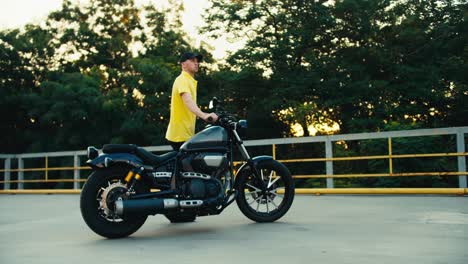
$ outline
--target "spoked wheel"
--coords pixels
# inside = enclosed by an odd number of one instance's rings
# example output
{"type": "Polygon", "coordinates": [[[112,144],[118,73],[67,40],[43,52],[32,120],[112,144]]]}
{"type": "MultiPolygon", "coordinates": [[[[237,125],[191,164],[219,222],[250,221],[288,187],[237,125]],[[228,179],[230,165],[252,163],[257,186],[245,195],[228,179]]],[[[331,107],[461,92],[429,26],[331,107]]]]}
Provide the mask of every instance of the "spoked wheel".
{"type": "Polygon", "coordinates": [[[237,188],[238,194],[236,202],[243,214],[252,220],[258,222],[273,222],[280,218],[288,211],[292,204],[294,197],[294,184],[293,179],[288,169],[282,164],[274,160],[266,160],[258,164],[257,169],[260,174],[263,181],[267,187],[266,190],[262,190],[261,184],[254,175],[252,170],[239,176],[237,188]]]}
{"type": "MultiPolygon", "coordinates": [[[[97,234],[109,238],[119,238],[128,236],[134,233],[143,225],[148,216],[132,216],[124,217],[118,216],[115,212],[115,202],[119,199],[126,199],[127,187],[122,180],[128,171],[124,169],[107,169],[93,172],[88,179],[82,190],[80,200],[80,205],[82,216],[88,226],[97,234]]],[[[142,193],[149,192],[149,188],[138,183],[135,188],[135,193],[142,193]]]]}

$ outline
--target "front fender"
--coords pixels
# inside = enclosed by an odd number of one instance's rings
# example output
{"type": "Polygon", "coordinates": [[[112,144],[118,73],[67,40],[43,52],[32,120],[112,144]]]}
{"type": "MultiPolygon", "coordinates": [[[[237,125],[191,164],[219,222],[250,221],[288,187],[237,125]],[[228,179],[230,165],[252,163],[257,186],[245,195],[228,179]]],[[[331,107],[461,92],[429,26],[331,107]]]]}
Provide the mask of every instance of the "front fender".
{"type": "Polygon", "coordinates": [[[112,163],[112,165],[117,164],[122,164],[129,165],[133,167],[139,167],[144,166],[143,162],[141,159],[134,155],[129,153],[113,153],[109,154],[100,154],[99,156],[92,160],[87,160],[86,164],[94,169],[97,169],[106,168],[105,163],[106,158],[110,159],[112,163]]]}
{"type": "Polygon", "coordinates": [[[235,176],[235,179],[234,186],[237,190],[239,176],[243,175],[245,173],[250,173],[250,170],[252,166],[256,167],[258,163],[269,160],[273,160],[273,157],[269,156],[258,156],[253,158],[251,158],[253,159],[249,162],[243,164],[238,170],[235,176]]]}

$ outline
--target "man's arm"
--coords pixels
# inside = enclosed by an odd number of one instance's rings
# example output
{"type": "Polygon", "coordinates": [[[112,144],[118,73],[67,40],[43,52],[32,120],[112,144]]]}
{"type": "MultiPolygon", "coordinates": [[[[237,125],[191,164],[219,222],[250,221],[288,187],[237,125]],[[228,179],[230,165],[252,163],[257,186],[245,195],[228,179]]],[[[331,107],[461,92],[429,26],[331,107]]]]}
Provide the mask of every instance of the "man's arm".
{"type": "Polygon", "coordinates": [[[218,118],[218,116],[214,113],[209,113],[209,114],[202,111],[200,109],[193,100],[190,94],[190,93],[185,92],[181,94],[182,99],[184,103],[191,112],[200,118],[206,121],[210,116],[213,120],[213,122],[217,120],[218,118]]]}

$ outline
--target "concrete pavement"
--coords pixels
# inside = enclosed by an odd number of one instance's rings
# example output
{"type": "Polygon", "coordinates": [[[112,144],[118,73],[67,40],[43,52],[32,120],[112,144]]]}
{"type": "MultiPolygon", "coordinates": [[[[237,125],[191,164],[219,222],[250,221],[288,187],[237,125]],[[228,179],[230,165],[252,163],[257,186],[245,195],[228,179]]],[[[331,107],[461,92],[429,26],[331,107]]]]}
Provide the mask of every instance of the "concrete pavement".
{"type": "Polygon", "coordinates": [[[426,196],[297,196],[289,213],[276,223],[257,224],[244,217],[234,203],[222,215],[197,218],[196,223],[180,224],[171,224],[162,216],[150,217],[143,227],[131,237],[124,239],[110,240],[97,236],[86,225],[79,214],[79,195],[0,195],[0,264],[19,263],[172,263],[217,263],[331,263],[401,263],[422,264],[435,263],[468,264],[468,197],[426,196]]]}

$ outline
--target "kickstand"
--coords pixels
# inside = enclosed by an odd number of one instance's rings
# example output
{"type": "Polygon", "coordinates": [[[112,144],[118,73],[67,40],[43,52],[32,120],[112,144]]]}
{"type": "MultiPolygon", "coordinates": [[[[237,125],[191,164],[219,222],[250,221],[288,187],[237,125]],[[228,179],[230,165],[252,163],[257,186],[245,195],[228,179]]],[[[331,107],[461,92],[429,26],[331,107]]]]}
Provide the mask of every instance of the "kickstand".
{"type": "Polygon", "coordinates": [[[232,203],[237,198],[238,192],[237,190],[233,190],[235,191],[231,193],[226,197],[222,207],[218,211],[218,213],[220,213],[232,203]]]}

